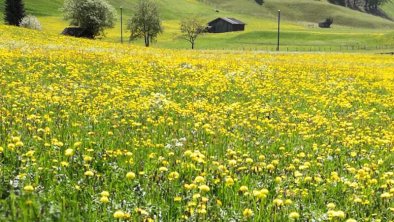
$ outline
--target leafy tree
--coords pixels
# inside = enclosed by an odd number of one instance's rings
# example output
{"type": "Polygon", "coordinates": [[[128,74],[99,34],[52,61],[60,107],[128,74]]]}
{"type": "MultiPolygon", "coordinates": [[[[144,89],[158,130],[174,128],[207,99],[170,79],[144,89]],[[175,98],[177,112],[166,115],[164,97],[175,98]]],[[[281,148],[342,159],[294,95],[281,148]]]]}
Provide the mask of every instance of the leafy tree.
{"type": "Polygon", "coordinates": [[[150,43],[162,32],[161,22],[159,16],[158,8],[156,3],[151,0],[141,0],[138,4],[136,11],[134,15],[128,22],[128,29],[131,31],[130,40],[134,40],[140,38],[144,38],[145,46],[149,47],[150,43]]]}
{"type": "Polygon", "coordinates": [[[24,4],[22,0],[6,0],[5,3],[5,15],[4,19],[6,24],[10,25],[19,26],[19,25],[21,21],[25,16],[24,4]]]}
{"type": "Polygon", "coordinates": [[[41,25],[38,19],[34,16],[28,15],[29,16],[25,16],[21,21],[19,25],[21,27],[23,27],[36,30],[42,30],[41,25]]]}
{"type": "Polygon", "coordinates": [[[256,3],[260,5],[263,5],[264,4],[264,0],[255,0],[256,3]]]}
{"type": "Polygon", "coordinates": [[[181,24],[180,29],[183,34],[184,39],[191,43],[192,50],[193,48],[194,50],[195,42],[198,36],[205,32],[206,28],[206,25],[198,19],[195,17],[190,17],[192,18],[187,18],[181,21],[181,24]]]}
{"type": "Polygon", "coordinates": [[[391,1],[392,0],[365,0],[365,3],[364,8],[367,10],[377,10],[378,8],[378,6],[380,6],[391,1]]]}
{"type": "Polygon", "coordinates": [[[65,0],[63,8],[64,16],[65,20],[70,20],[70,25],[74,25],[86,29],[91,35],[91,37],[95,37],[99,35],[104,35],[104,31],[106,28],[110,28],[114,27],[117,15],[115,10],[109,3],[104,0],[65,0]]]}

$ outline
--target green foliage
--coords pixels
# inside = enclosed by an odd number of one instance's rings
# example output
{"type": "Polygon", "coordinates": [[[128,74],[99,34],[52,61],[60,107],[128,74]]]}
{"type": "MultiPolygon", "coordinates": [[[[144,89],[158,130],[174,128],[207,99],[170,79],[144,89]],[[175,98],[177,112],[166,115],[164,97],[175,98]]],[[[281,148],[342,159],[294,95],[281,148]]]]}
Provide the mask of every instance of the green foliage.
{"type": "Polygon", "coordinates": [[[392,0],[365,0],[365,5],[364,7],[368,10],[375,10],[380,6],[391,1],[392,0]]]}
{"type": "Polygon", "coordinates": [[[4,19],[6,24],[11,25],[18,26],[25,14],[24,4],[22,0],[6,0],[5,3],[5,15],[4,19]]]}
{"type": "Polygon", "coordinates": [[[255,0],[256,3],[260,5],[263,5],[264,4],[264,0],[255,0]]]}
{"type": "Polygon", "coordinates": [[[113,28],[116,20],[116,12],[114,8],[108,3],[104,0],[65,0],[63,10],[65,19],[70,20],[70,24],[81,27],[87,29],[91,33],[93,37],[100,35],[104,35],[105,28],[113,28]]]}
{"type": "Polygon", "coordinates": [[[361,5],[363,6],[365,10],[375,10],[380,6],[385,4],[389,2],[391,2],[391,0],[328,0],[328,2],[335,4],[353,8],[357,8],[361,5]]]}
{"type": "Polygon", "coordinates": [[[128,22],[128,29],[131,31],[130,40],[134,40],[138,38],[144,38],[145,46],[149,47],[151,41],[155,39],[162,31],[161,20],[160,22],[159,11],[156,3],[150,0],[140,1],[138,4],[137,9],[134,15],[128,22]]]}
{"type": "Polygon", "coordinates": [[[192,44],[191,45],[192,49],[194,49],[196,39],[200,34],[204,33],[205,29],[206,29],[206,25],[196,17],[189,17],[191,18],[187,18],[181,21],[180,29],[183,34],[184,39],[185,39],[192,44]]]}

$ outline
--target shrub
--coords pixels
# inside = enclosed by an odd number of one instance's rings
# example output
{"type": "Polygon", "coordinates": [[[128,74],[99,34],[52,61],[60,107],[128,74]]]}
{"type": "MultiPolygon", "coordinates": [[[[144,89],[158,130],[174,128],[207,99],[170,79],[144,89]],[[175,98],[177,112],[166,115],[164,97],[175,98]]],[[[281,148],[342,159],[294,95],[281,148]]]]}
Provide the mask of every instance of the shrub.
{"type": "Polygon", "coordinates": [[[255,0],[256,3],[260,5],[263,5],[264,4],[264,0],[255,0]]]}
{"type": "Polygon", "coordinates": [[[31,29],[38,30],[42,30],[41,24],[40,23],[38,19],[34,16],[28,15],[23,18],[19,24],[19,26],[31,29]]]}

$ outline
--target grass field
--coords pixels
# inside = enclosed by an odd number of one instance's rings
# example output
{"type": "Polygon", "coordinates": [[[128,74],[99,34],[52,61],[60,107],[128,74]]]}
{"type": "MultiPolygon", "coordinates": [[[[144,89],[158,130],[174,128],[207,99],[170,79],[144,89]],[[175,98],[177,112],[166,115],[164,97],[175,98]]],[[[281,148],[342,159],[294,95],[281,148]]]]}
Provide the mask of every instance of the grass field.
{"type": "Polygon", "coordinates": [[[268,221],[394,221],[394,66],[393,57],[388,55],[329,53],[269,53],[221,50],[196,51],[150,48],[69,38],[46,32],[40,32],[0,25],[0,149],[0,221],[268,221]]]}
{"type": "Polygon", "coordinates": [[[392,1],[389,2],[382,7],[384,11],[390,18],[394,19],[394,2],[392,1]]]}
{"type": "MultiPolygon", "coordinates": [[[[245,32],[218,34],[206,34],[197,40],[197,48],[204,49],[230,49],[269,50],[275,49],[277,24],[275,16],[278,9],[282,10],[282,50],[297,51],[357,51],[366,49],[377,51],[393,51],[394,40],[393,36],[394,22],[360,12],[329,4],[323,1],[302,0],[298,1],[286,0],[269,0],[263,6],[259,6],[251,0],[230,0],[226,1],[208,0],[199,1],[195,0],[180,1],[176,0],[164,0],[158,2],[163,20],[164,32],[157,40],[152,47],[167,48],[189,48],[188,43],[182,39],[179,29],[180,20],[185,17],[198,16],[207,22],[217,17],[235,17],[247,23],[245,32]],[[329,16],[334,17],[335,21],[332,29],[326,30],[317,28],[317,23],[329,16]],[[219,13],[214,11],[218,9],[219,13]]],[[[62,14],[60,10],[63,0],[52,1],[48,4],[43,0],[25,0],[28,12],[38,16],[45,30],[54,33],[59,33],[68,25],[66,21],[62,20],[62,14]]],[[[130,17],[135,7],[135,0],[110,0],[111,4],[119,10],[120,5],[124,8],[124,24],[130,17]]],[[[120,26],[119,21],[114,29],[107,30],[107,35],[101,41],[120,42],[120,26]]],[[[388,14],[392,13],[392,3],[388,3],[385,8],[388,14]]],[[[142,41],[137,41],[132,44],[142,45],[142,41]]],[[[127,41],[128,37],[127,30],[124,35],[127,41]]]]}

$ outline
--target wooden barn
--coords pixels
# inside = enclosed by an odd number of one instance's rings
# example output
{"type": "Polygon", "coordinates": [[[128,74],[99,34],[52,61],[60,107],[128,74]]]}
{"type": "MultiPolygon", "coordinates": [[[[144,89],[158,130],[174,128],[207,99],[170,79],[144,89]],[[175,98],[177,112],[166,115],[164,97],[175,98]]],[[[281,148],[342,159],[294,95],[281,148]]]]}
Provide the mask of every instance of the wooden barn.
{"type": "Polygon", "coordinates": [[[233,18],[218,18],[208,23],[208,32],[215,33],[219,33],[237,31],[244,31],[245,29],[245,23],[243,23],[243,22],[233,18]]]}

